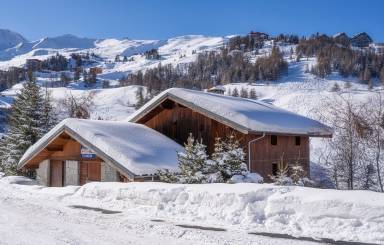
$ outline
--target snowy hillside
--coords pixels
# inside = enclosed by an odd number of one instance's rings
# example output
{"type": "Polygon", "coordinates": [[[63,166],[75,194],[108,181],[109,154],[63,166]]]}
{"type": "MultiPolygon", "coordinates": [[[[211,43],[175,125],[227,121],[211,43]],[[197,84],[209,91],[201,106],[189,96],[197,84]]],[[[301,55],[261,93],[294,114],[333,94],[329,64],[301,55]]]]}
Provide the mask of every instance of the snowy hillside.
{"type": "Polygon", "coordinates": [[[222,46],[227,38],[221,37],[209,37],[198,35],[183,36],[164,40],[142,40],[120,39],[100,39],[82,38],[67,34],[62,36],[44,38],[40,40],[29,42],[22,38],[18,39],[12,36],[8,36],[2,39],[0,31],[0,42],[8,43],[0,48],[0,69],[7,69],[13,66],[19,67],[25,65],[27,59],[38,59],[43,60],[57,53],[68,57],[73,53],[93,53],[101,58],[96,65],[103,68],[103,74],[99,76],[101,79],[116,80],[129,73],[152,67],[156,67],[159,63],[166,64],[173,64],[186,63],[194,60],[199,52],[217,49],[222,46]],[[140,54],[152,49],[158,49],[161,56],[161,60],[149,60],[140,54]],[[130,62],[114,62],[117,55],[133,58],[130,62]]]}
{"type": "Polygon", "coordinates": [[[381,245],[384,241],[384,198],[383,194],[366,191],[347,191],[325,190],[300,187],[282,187],[265,184],[227,184],[189,185],[157,183],[90,183],[81,187],[71,186],[60,188],[35,186],[32,181],[22,177],[7,177],[0,180],[0,199],[6,201],[0,203],[0,233],[2,237],[0,242],[24,244],[46,241],[42,244],[96,244],[123,244],[162,244],[170,239],[170,244],[317,244],[321,243],[338,244],[350,244],[346,242],[376,243],[381,245]],[[25,219],[26,213],[30,219],[25,219]]]}

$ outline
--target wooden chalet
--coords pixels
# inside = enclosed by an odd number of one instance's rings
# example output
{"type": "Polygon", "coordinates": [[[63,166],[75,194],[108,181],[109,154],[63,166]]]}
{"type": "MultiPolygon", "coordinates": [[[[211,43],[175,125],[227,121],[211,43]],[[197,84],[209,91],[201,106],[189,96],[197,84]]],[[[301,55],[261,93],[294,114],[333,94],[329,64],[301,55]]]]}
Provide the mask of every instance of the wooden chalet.
{"type": "Polygon", "coordinates": [[[261,174],[267,182],[270,175],[276,174],[278,163],[281,159],[288,164],[300,163],[309,174],[309,164],[310,160],[309,137],[332,137],[332,129],[316,121],[276,107],[270,104],[259,101],[185,89],[171,88],[159,94],[130,116],[127,122],[98,121],[79,119],[65,119],[26,151],[19,163],[18,168],[36,174],[36,178],[41,184],[49,186],[82,185],[91,181],[153,181],[158,169],[178,170],[177,151],[184,151],[181,145],[186,142],[190,133],[207,145],[208,153],[213,153],[215,138],[234,134],[245,151],[249,170],[261,174]]]}
{"type": "Polygon", "coordinates": [[[81,185],[93,181],[140,181],[153,180],[155,172],[159,169],[165,168],[177,170],[177,158],[176,151],[182,151],[183,147],[165,136],[143,125],[126,122],[115,122],[74,119],[66,119],[61,122],[26,151],[19,163],[18,168],[26,172],[35,172],[37,181],[42,185],[51,186],[81,185]]]}
{"type": "Polygon", "coordinates": [[[310,151],[309,142],[309,137],[332,137],[332,130],[319,122],[276,107],[270,104],[259,101],[204,92],[185,89],[171,88],[158,95],[129,117],[127,121],[143,124],[167,136],[180,144],[185,143],[190,133],[195,137],[202,140],[206,144],[209,153],[213,153],[215,138],[224,136],[234,133],[247,154],[248,169],[252,172],[256,172],[263,176],[265,180],[269,181],[269,176],[277,172],[279,160],[283,159],[285,163],[292,164],[298,161],[309,174],[310,151]]]}

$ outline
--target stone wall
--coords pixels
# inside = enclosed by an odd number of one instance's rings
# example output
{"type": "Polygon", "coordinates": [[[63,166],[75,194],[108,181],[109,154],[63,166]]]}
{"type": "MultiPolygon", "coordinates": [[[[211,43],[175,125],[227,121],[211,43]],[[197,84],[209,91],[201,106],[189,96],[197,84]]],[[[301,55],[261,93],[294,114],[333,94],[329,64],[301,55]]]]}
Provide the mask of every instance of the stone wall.
{"type": "Polygon", "coordinates": [[[40,161],[39,167],[40,168],[36,169],[36,179],[37,181],[40,185],[49,186],[50,182],[50,161],[51,160],[47,159],[41,162],[40,161]]]}

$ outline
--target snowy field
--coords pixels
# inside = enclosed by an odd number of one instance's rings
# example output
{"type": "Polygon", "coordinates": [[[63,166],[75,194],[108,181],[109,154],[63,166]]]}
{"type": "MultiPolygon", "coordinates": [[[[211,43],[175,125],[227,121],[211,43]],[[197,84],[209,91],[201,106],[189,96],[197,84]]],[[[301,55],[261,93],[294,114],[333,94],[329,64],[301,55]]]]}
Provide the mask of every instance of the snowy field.
{"type": "Polygon", "coordinates": [[[188,185],[157,183],[90,183],[81,187],[71,186],[60,188],[38,186],[22,177],[5,177],[0,180],[0,244],[178,244],[319,244],[321,237],[331,243],[338,244],[333,240],[384,244],[384,196],[378,193],[363,191],[347,191],[325,190],[297,187],[280,187],[267,184],[231,184],[188,185]],[[279,234],[287,234],[291,236],[278,238],[279,234]]]}

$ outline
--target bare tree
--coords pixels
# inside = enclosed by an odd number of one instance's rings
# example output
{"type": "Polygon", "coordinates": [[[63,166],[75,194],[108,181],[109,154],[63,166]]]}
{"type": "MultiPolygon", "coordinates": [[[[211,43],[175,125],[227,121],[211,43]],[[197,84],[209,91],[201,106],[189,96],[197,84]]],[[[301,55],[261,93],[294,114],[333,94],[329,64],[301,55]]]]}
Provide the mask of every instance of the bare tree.
{"type": "Polygon", "coordinates": [[[68,117],[73,118],[81,118],[86,119],[90,117],[90,109],[92,106],[94,102],[94,92],[89,92],[79,96],[75,96],[71,93],[68,95],[61,101],[62,109],[67,115],[68,117]]]}
{"type": "Polygon", "coordinates": [[[329,110],[328,117],[328,123],[333,127],[334,131],[333,139],[329,141],[330,145],[328,149],[330,150],[328,162],[328,166],[332,174],[332,178],[337,188],[344,189],[358,189],[363,188],[363,179],[367,163],[367,156],[366,152],[367,146],[364,142],[370,131],[369,127],[363,113],[365,107],[360,103],[354,103],[348,94],[345,98],[345,96],[339,95],[336,100],[330,100],[327,106],[329,110]]]}
{"type": "Polygon", "coordinates": [[[371,133],[370,137],[367,137],[367,143],[370,149],[371,158],[375,169],[367,168],[367,174],[376,173],[377,183],[380,191],[384,193],[383,180],[383,175],[382,170],[384,163],[384,153],[382,149],[384,146],[384,98],[382,92],[378,92],[368,100],[366,108],[366,114],[365,116],[368,121],[368,125],[370,126],[371,133]]]}

